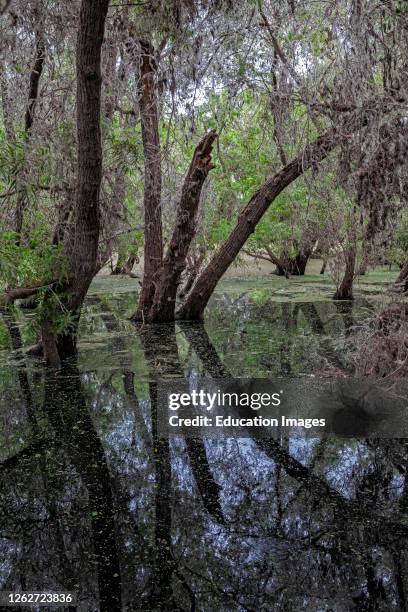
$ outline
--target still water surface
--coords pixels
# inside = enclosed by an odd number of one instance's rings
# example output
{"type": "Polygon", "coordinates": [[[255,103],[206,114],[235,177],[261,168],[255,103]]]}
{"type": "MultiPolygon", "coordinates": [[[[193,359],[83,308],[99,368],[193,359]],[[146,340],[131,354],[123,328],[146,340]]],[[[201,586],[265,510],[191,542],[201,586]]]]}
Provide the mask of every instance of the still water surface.
{"type": "Polygon", "coordinates": [[[404,610],[406,605],[408,520],[407,441],[399,440],[282,437],[278,440],[183,438],[160,439],[157,433],[157,381],[199,375],[211,378],[331,375],[346,368],[346,346],[350,329],[367,319],[374,306],[378,285],[361,287],[353,306],[330,302],[330,289],[317,278],[308,288],[294,280],[289,289],[284,280],[226,281],[219,288],[209,308],[205,326],[180,324],[135,329],[126,318],[135,306],[134,281],[117,278],[98,278],[91,289],[82,320],[78,361],[66,364],[60,373],[46,371],[35,359],[26,357],[18,347],[19,335],[26,343],[31,333],[23,320],[3,319],[3,336],[11,332],[14,349],[0,352],[1,409],[0,516],[0,590],[74,591],[78,596],[77,610],[113,612],[117,610],[292,611],[404,610]]]}

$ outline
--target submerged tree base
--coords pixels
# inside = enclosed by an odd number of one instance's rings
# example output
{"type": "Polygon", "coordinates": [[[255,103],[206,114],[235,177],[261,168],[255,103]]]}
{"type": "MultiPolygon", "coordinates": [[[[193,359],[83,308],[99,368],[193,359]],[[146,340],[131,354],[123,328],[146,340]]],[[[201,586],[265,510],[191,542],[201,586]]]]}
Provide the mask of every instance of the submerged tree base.
{"type": "Polygon", "coordinates": [[[337,290],[333,296],[333,300],[344,301],[352,301],[354,298],[353,293],[350,291],[343,291],[337,290]]]}

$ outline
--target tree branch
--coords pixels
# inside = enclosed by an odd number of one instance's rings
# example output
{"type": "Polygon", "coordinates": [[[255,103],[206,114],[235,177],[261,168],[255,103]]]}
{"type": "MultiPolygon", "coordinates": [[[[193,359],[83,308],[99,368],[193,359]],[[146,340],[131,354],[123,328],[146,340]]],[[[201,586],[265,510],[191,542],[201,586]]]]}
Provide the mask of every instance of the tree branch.
{"type": "Polygon", "coordinates": [[[0,298],[0,309],[10,305],[18,299],[26,299],[32,296],[37,294],[41,289],[51,288],[58,280],[54,280],[49,283],[45,284],[42,282],[34,285],[30,287],[22,287],[12,288],[6,289],[5,293],[0,298]]]}
{"type": "Polygon", "coordinates": [[[175,228],[165,257],[155,293],[153,305],[147,317],[150,322],[162,322],[174,320],[174,313],[177,289],[186,265],[188,250],[196,232],[196,217],[203,185],[210,171],[214,166],[211,161],[212,148],[217,135],[216,130],[210,130],[202,139],[197,146],[183,185],[181,196],[177,209],[175,228]]]}
{"type": "Polygon", "coordinates": [[[271,26],[265,14],[259,5],[259,12],[262,18],[263,23],[268,32],[270,38],[274,49],[276,54],[280,59],[285,68],[287,73],[288,73],[298,86],[301,86],[302,84],[298,76],[283,52],[274,34],[271,26]]]}

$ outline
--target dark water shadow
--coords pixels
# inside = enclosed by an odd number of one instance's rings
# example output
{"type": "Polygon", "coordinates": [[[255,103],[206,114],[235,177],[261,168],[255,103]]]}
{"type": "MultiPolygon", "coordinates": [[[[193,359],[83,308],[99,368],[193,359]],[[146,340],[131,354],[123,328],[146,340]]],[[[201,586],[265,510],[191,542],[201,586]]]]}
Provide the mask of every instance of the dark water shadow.
{"type": "MultiPolygon", "coordinates": [[[[248,324],[228,328],[227,333],[197,324],[132,328],[133,336],[124,331],[112,306],[93,303],[102,313],[96,323],[108,332],[112,362],[81,371],[76,361],[67,361],[59,372],[37,367],[35,376],[25,367],[15,374],[13,411],[5,384],[1,435],[10,448],[0,463],[1,486],[0,513],[1,588],[10,590],[42,586],[75,590],[81,595],[78,610],[404,610],[406,606],[408,520],[407,447],[406,440],[343,439],[299,440],[282,435],[277,439],[209,440],[181,435],[171,439],[158,436],[157,385],[160,380],[203,374],[210,378],[228,378],[234,374],[231,355],[239,341],[243,354],[249,347],[248,337],[253,332],[253,348],[260,339],[248,324]]],[[[325,359],[332,359],[336,352],[330,345],[330,325],[318,307],[302,304],[278,309],[270,315],[282,317],[286,344],[268,343],[277,354],[276,372],[297,370],[291,352],[297,349],[296,335],[300,323],[309,343],[327,338],[325,359]]],[[[264,349],[259,359],[270,357],[264,349]]]]}

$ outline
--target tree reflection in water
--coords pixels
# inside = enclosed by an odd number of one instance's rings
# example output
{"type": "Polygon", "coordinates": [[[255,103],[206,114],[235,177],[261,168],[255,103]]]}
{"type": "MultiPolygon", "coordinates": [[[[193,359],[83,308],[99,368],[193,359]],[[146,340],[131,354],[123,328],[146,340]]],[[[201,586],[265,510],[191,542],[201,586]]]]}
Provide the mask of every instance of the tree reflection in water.
{"type": "MultiPolygon", "coordinates": [[[[389,610],[406,609],[408,516],[407,445],[405,440],[359,440],[282,438],[278,440],[244,439],[159,438],[157,427],[157,381],[201,373],[214,378],[238,375],[231,358],[237,344],[248,351],[250,331],[225,334],[213,342],[203,325],[145,326],[125,334],[109,303],[99,302],[100,323],[109,334],[111,360],[92,370],[70,360],[57,371],[28,367],[21,359],[14,373],[4,365],[1,428],[4,452],[0,468],[2,495],[0,499],[1,535],[0,587],[6,590],[55,589],[79,592],[78,610],[389,610]]],[[[285,343],[258,357],[281,373],[313,359],[313,342],[319,342],[317,353],[338,369],[343,362],[333,349],[326,322],[315,305],[275,305],[269,317],[278,317],[287,332],[285,343]],[[308,357],[299,356],[299,326],[307,339],[308,357]]],[[[18,325],[7,320],[15,350],[19,350],[18,325]]]]}

